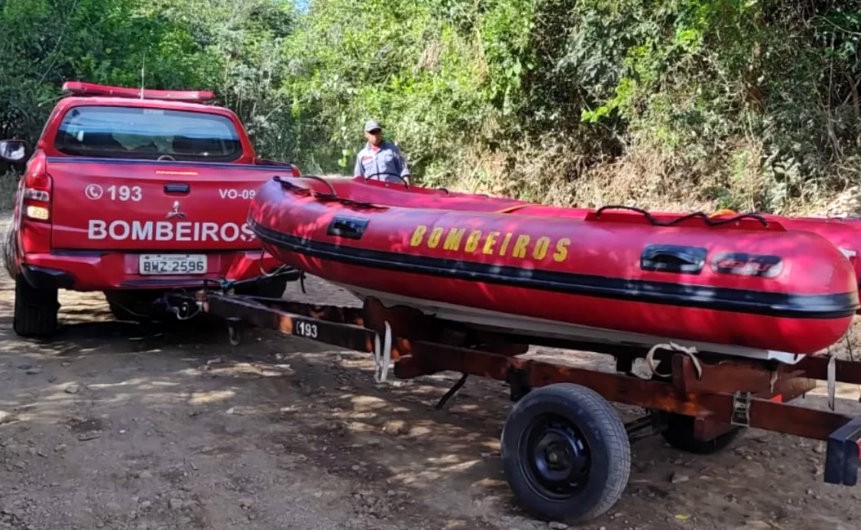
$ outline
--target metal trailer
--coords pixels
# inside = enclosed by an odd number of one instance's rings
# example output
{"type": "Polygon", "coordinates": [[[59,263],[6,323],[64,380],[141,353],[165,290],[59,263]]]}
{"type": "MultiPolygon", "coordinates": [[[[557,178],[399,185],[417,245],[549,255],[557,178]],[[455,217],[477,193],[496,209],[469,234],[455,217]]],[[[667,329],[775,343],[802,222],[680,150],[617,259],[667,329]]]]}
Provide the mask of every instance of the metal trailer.
{"type": "Polygon", "coordinates": [[[838,360],[832,357],[801,356],[796,364],[694,352],[671,343],[645,348],[510,334],[437,319],[408,307],[386,307],[374,299],[365,300],[363,307],[324,306],[277,299],[235,295],[229,290],[202,290],[193,295],[172,295],[168,302],[180,316],[201,311],[225,319],[231,344],[239,345],[243,328],[253,326],[375,355],[377,381],[385,381],[391,370],[396,377],[406,379],[448,371],[461,372],[462,378],[439,400],[438,409],[463,385],[469,374],[508,382],[513,405],[501,434],[501,459],[507,480],[518,502],[534,517],[571,523],[592,520],[614,506],[625,488],[630,474],[630,440],[658,433],[677,449],[703,454],[711,453],[728,446],[743,428],[750,427],[827,441],[824,475],[826,483],[852,486],[857,482],[861,436],[861,418],[833,412],[835,382],[861,384],[861,362],[838,360]],[[532,344],[608,354],[615,358],[616,374],[521,357],[532,344]],[[816,380],[828,381],[830,410],[817,410],[788,403],[816,387],[816,380]],[[642,407],[648,415],[624,425],[610,401],[642,407]],[[635,359],[644,358],[653,371],[649,380],[632,373],[635,359]]]}

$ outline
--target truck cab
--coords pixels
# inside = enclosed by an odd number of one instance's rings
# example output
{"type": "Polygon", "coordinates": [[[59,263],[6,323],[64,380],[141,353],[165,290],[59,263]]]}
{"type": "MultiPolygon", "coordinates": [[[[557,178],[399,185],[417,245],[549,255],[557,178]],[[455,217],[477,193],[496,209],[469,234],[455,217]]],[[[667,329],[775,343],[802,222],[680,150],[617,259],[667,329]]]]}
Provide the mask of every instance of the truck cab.
{"type": "Polygon", "coordinates": [[[264,252],[246,222],[249,203],[259,185],[276,175],[300,175],[297,166],[259,159],[241,122],[231,110],[210,104],[214,94],[207,91],[144,90],[67,81],[62,88],[67,95],[56,104],[32,153],[24,142],[13,140],[0,141],[0,156],[9,162],[26,164],[17,189],[13,221],[7,241],[5,264],[15,281],[14,330],[21,336],[46,336],[58,330],[58,289],[104,292],[114,314],[123,318],[146,317],[152,302],[168,291],[216,286],[259,278],[259,294],[280,296],[285,284],[268,277],[280,264],[264,252]]]}

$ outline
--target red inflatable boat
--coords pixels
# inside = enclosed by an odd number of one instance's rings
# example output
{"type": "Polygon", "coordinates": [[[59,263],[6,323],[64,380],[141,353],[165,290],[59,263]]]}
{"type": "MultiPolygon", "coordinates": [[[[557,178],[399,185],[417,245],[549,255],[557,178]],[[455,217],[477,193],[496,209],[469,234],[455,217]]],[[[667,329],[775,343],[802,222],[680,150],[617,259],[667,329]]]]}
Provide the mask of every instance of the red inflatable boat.
{"type": "Polygon", "coordinates": [[[409,305],[442,318],[531,335],[556,336],[606,342],[651,345],[670,340],[705,351],[757,357],[815,353],[842,338],[859,306],[856,275],[845,255],[822,237],[805,231],[787,231],[779,222],[748,214],[713,220],[702,214],[657,217],[641,211],[568,209],[418,187],[352,179],[277,177],[259,188],[249,212],[249,223],[268,251],[285,263],[341,285],[361,296],[373,296],[388,304],[409,305]]]}

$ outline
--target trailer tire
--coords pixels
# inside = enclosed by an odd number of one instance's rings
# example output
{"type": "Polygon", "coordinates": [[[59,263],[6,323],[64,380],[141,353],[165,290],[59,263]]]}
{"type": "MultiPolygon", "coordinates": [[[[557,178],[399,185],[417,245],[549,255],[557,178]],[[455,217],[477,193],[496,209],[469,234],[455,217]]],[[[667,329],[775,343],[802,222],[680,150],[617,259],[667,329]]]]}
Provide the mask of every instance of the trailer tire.
{"type": "Polygon", "coordinates": [[[601,396],[589,388],[568,383],[559,383],[532,390],[514,405],[503,428],[501,439],[501,457],[506,478],[516,498],[527,512],[540,518],[575,523],[591,520],[606,512],[617,502],[626,486],[630,473],[631,458],[630,445],[624,425],[613,407],[601,396]]]}
{"type": "Polygon", "coordinates": [[[717,453],[729,446],[738,436],[741,432],[741,428],[737,427],[711,440],[699,440],[694,438],[694,417],[671,413],[666,413],[666,429],[662,430],[661,434],[665,441],[675,448],[687,452],[695,454],[706,455],[717,453]]]}
{"type": "Polygon", "coordinates": [[[31,286],[20,273],[15,279],[15,292],[13,326],[15,333],[23,337],[45,337],[55,334],[58,329],[58,312],[60,306],[58,300],[58,288],[39,289],[31,286]]]}

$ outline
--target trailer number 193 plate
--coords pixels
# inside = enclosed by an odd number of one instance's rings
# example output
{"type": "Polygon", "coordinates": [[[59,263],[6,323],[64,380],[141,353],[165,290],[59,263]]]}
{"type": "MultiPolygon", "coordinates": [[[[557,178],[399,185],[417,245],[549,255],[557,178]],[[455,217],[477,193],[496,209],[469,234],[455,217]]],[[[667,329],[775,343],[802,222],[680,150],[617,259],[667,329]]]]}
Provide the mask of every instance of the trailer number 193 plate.
{"type": "Polygon", "coordinates": [[[302,337],[313,338],[318,338],[318,329],[316,324],[311,323],[303,321],[297,321],[295,329],[295,334],[302,337]]]}
{"type": "Polygon", "coordinates": [[[139,256],[139,273],[142,275],[172,275],[205,274],[207,271],[207,262],[206,255],[202,254],[144,254],[139,256]]]}

